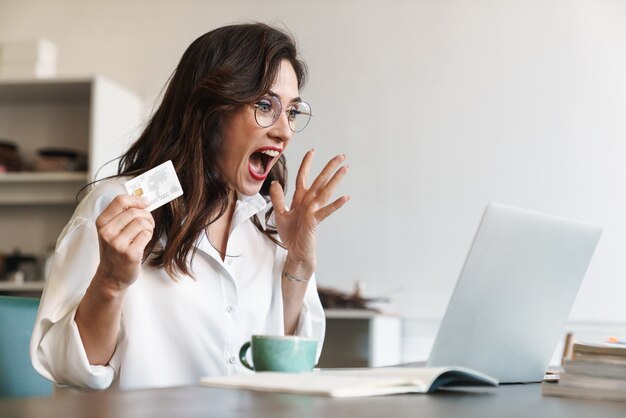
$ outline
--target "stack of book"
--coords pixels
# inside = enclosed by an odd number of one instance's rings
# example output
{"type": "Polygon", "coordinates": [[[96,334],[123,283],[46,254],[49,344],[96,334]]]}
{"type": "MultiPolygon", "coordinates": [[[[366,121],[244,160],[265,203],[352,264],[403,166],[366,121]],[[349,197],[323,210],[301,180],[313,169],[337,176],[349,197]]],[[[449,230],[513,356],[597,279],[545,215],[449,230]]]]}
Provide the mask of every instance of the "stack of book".
{"type": "Polygon", "coordinates": [[[558,383],[542,382],[542,391],[543,395],[606,400],[626,401],[626,344],[585,344],[575,343],[573,347],[573,355],[571,360],[566,360],[563,365],[564,371],[560,375],[558,383]]]}

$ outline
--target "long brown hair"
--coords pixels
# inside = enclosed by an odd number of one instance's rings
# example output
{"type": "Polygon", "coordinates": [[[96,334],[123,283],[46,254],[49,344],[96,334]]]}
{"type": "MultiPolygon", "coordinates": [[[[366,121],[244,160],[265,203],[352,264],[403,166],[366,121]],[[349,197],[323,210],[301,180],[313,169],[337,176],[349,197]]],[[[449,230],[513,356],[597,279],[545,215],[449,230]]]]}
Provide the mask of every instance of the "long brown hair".
{"type": "MultiPolygon", "coordinates": [[[[228,204],[229,188],[221,176],[217,165],[224,133],[222,129],[224,116],[260,99],[272,87],[282,60],[289,60],[296,74],[299,88],[305,83],[306,65],[298,58],[294,40],[289,34],[261,23],[222,26],[199,37],[187,48],[170,79],[161,103],[139,138],[120,159],[117,176],[135,176],[168,160],[172,160],[184,192],[183,196],[152,212],[156,225],[153,236],[144,253],[144,261],[148,258],[150,265],[164,268],[171,277],[177,277],[179,273],[190,274],[189,261],[195,254],[195,244],[207,227],[225,213],[228,204]],[[159,246],[160,237],[166,237],[166,246],[159,246]]],[[[267,198],[271,182],[276,179],[285,189],[287,173],[285,158],[281,156],[262,185],[260,193],[267,198]]],[[[270,226],[264,230],[253,216],[256,226],[273,241],[277,243],[276,230],[270,226]]],[[[268,211],[266,220],[272,214],[268,211]]]]}

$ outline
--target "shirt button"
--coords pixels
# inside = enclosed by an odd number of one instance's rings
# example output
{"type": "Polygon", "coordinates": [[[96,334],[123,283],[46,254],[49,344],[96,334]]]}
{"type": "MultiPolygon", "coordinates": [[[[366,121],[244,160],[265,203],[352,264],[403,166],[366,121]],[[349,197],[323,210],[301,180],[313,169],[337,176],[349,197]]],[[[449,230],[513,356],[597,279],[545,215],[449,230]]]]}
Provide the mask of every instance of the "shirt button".
{"type": "Polygon", "coordinates": [[[233,364],[236,362],[236,358],[234,356],[229,358],[228,359],[228,363],[233,364]]]}
{"type": "Polygon", "coordinates": [[[230,305],[226,307],[226,311],[229,313],[232,313],[234,310],[235,309],[234,306],[230,305]]]}
{"type": "Polygon", "coordinates": [[[233,261],[233,259],[232,258],[228,258],[226,262],[228,266],[232,265],[233,261]]]}

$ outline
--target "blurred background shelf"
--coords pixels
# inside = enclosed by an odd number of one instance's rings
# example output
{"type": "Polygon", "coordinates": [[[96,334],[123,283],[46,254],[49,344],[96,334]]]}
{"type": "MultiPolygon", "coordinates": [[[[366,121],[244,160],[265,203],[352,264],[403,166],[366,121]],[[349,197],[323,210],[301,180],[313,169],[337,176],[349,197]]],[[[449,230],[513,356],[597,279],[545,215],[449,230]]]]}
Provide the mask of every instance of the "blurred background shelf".
{"type": "MultiPolygon", "coordinates": [[[[76,206],[77,193],[97,175],[102,178],[114,173],[117,167],[116,163],[106,164],[121,155],[135,139],[141,126],[143,103],[140,98],[123,87],[105,78],[97,76],[43,79],[0,79],[0,139],[16,145],[23,167],[33,167],[39,150],[46,149],[73,150],[87,157],[86,171],[79,172],[69,171],[20,171],[0,173],[0,255],[21,254],[41,258],[49,254],[63,228],[69,220],[76,206]]],[[[44,283],[26,282],[22,287],[0,281],[0,292],[41,292],[44,283]]]]}
{"type": "Polygon", "coordinates": [[[0,103],[40,103],[49,102],[53,103],[66,102],[84,102],[88,101],[90,97],[93,79],[89,77],[79,77],[75,78],[48,78],[44,79],[22,78],[13,78],[0,80],[0,103]]]}
{"type": "Polygon", "coordinates": [[[88,177],[87,172],[7,172],[5,173],[0,173],[0,183],[37,183],[41,182],[45,183],[66,182],[73,182],[77,181],[85,183],[88,177]]]}
{"type": "Polygon", "coordinates": [[[12,282],[0,281],[0,292],[6,292],[4,293],[15,292],[41,292],[45,285],[45,281],[27,282],[21,284],[17,284],[12,282]]]}
{"type": "Polygon", "coordinates": [[[62,204],[75,205],[77,192],[87,183],[88,177],[88,172],[11,172],[0,174],[0,204],[5,205],[21,205],[62,204]]]}
{"type": "Polygon", "coordinates": [[[0,295],[22,297],[27,297],[40,298],[45,285],[45,281],[28,281],[21,284],[17,284],[12,282],[4,281],[0,281],[0,295]]]}
{"type": "Polygon", "coordinates": [[[317,367],[324,368],[362,367],[380,367],[398,364],[402,362],[402,318],[397,315],[385,314],[370,310],[350,309],[326,309],[326,333],[323,350],[317,367]]]}

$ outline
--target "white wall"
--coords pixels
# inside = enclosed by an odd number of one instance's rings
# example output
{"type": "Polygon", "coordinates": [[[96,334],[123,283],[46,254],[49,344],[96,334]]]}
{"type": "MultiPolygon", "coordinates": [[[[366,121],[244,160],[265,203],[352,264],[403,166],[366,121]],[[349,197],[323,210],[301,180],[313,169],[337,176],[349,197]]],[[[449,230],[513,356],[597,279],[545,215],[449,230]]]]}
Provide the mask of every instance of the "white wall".
{"type": "Polygon", "coordinates": [[[308,129],[294,138],[288,154],[292,174],[305,150],[314,146],[318,152],[317,169],[323,160],[339,152],[347,153],[351,171],[340,191],[353,197],[347,206],[321,227],[319,238],[319,284],[349,290],[354,280],[365,280],[369,295],[389,295],[394,303],[388,308],[413,317],[436,318],[442,315],[485,205],[492,200],[604,225],[605,231],[570,318],[579,321],[626,321],[626,256],[626,186],[626,1],[524,1],[313,1],[309,2],[253,1],[49,1],[0,0],[0,40],[45,36],[58,45],[60,75],[98,73],[122,83],[146,99],[148,111],[186,46],[200,34],[225,23],[255,20],[284,24],[294,32],[312,73],[303,95],[313,104],[315,119],[308,129]]]}

